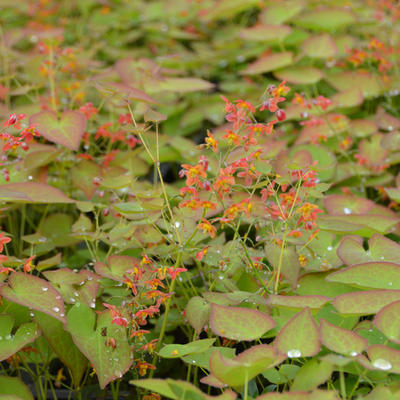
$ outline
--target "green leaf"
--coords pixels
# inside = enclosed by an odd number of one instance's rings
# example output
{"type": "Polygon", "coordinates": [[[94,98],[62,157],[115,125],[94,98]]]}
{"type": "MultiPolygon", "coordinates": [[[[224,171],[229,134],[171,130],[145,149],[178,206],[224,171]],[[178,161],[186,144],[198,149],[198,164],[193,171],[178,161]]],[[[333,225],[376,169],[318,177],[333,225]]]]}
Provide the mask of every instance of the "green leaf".
{"type": "Polygon", "coordinates": [[[244,29],[240,32],[240,38],[251,41],[272,42],[279,42],[283,40],[287,35],[289,35],[292,29],[290,27],[283,25],[273,25],[270,24],[266,25],[256,25],[252,27],[244,29]]]}
{"type": "Polygon", "coordinates": [[[6,285],[0,287],[0,295],[3,296],[9,300],[22,305],[45,313],[57,319],[63,323],[67,322],[64,315],[64,304],[60,294],[49,282],[35,276],[25,274],[21,272],[13,272],[8,281],[8,286],[6,285]]]}
{"type": "Polygon", "coordinates": [[[285,354],[290,358],[296,358],[312,356],[318,353],[320,346],[320,342],[318,328],[311,314],[310,310],[306,308],[294,316],[286,323],[277,336],[275,340],[275,344],[279,351],[285,354]]]}
{"type": "Polygon", "coordinates": [[[388,304],[400,300],[400,290],[370,290],[366,291],[353,292],[341,295],[333,299],[332,303],[339,313],[345,314],[366,315],[375,314],[388,304]]]}
{"type": "Polygon", "coordinates": [[[369,358],[374,368],[380,370],[385,371],[396,374],[400,374],[400,351],[381,344],[376,344],[368,347],[367,352],[369,358]]]}
{"type": "Polygon", "coordinates": [[[304,2],[301,0],[286,0],[284,4],[282,3],[269,3],[260,14],[260,19],[263,23],[270,24],[279,24],[290,20],[301,11],[304,7],[304,2]]]}
{"type": "Polygon", "coordinates": [[[243,75],[250,75],[261,74],[273,71],[287,66],[291,64],[293,60],[293,56],[291,52],[283,52],[281,53],[277,53],[264,56],[259,59],[245,68],[241,73],[243,75]]]}
{"type": "Polygon", "coordinates": [[[215,86],[211,83],[202,79],[196,78],[183,78],[169,77],[159,81],[152,81],[146,85],[146,91],[152,94],[157,93],[164,91],[168,91],[180,93],[185,93],[197,91],[210,90],[215,86]]]}
{"type": "Polygon", "coordinates": [[[77,111],[66,111],[58,118],[56,112],[45,110],[31,116],[29,120],[30,125],[35,125],[36,128],[43,137],[52,142],[60,144],[72,150],[78,150],[82,137],[86,127],[86,119],[84,115],[77,111]]]}
{"type": "Polygon", "coordinates": [[[101,178],[102,174],[100,166],[92,161],[86,160],[82,160],[80,163],[73,167],[70,171],[72,182],[74,186],[82,191],[88,199],[91,199],[97,189],[97,187],[94,182],[94,178],[101,178]]]}
{"type": "Polygon", "coordinates": [[[0,399],[5,400],[34,400],[34,398],[28,387],[18,378],[5,376],[0,376],[0,399]]]}
{"type": "Polygon", "coordinates": [[[248,9],[259,5],[259,0],[221,0],[208,10],[206,14],[202,18],[205,22],[209,22],[214,21],[221,19],[230,19],[237,14],[244,11],[248,9]]]}
{"type": "Polygon", "coordinates": [[[220,381],[234,387],[239,387],[256,376],[264,370],[270,368],[283,361],[286,357],[282,354],[278,354],[276,349],[274,347],[267,345],[256,345],[247,350],[246,350],[233,359],[229,359],[223,356],[217,351],[213,353],[210,359],[210,372],[220,381]]]}
{"type": "Polygon", "coordinates": [[[67,329],[71,334],[75,344],[91,363],[95,369],[102,389],[110,382],[121,377],[131,366],[133,358],[132,350],[128,343],[125,328],[112,323],[112,319],[111,315],[108,311],[98,312],[96,317],[96,313],[84,304],[77,303],[70,310],[67,316],[67,329]],[[115,348],[106,345],[107,339],[115,339],[115,348]]]}
{"type": "Polygon", "coordinates": [[[304,275],[299,279],[297,293],[300,295],[325,295],[329,297],[334,297],[345,293],[352,292],[354,289],[349,285],[341,284],[333,282],[327,282],[325,278],[328,273],[326,272],[320,272],[318,273],[312,273],[304,275]]]}
{"type": "Polygon", "coordinates": [[[313,10],[307,9],[307,11],[296,17],[293,22],[297,25],[309,29],[319,31],[337,31],[342,29],[349,25],[355,23],[355,16],[349,11],[341,9],[332,9],[326,8],[319,10],[313,10]]]}
{"type": "Polygon", "coordinates": [[[179,399],[172,390],[169,385],[167,380],[159,379],[142,379],[140,380],[133,380],[129,381],[129,383],[136,386],[153,392],[158,393],[165,397],[172,399],[179,399]]]}
{"type": "Polygon", "coordinates": [[[235,356],[235,349],[227,347],[211,347],[201,353],[197,353],[189,354],[180,358],[187,363],[192,364],[201,368],[209,369],[209,360],[216,349],[223,356],[232,360],[235,356]]]}
{"type": "Polygon", "coordinates": [[[206,351],[214,343],[216,339],[204,339],[200,340],[194,341],[184,345],[180,344],[170,344],[166,345],[159,351],[159,355],[164,358],[176,358],[195,353],[200,353],[206,351]]]}
{"type": "Polygon", "coordinates": [[[325,347],[326,347],[332,351],[349,356],[355,356],[362,353],[367,346],[369,342],[354,332],[334,325],[330,323],[324,319],[320,319],[320,326],[321,340],[325,347]]]}
{"type": "Polygon", "coordinates": [[[193,296],[195,297],[191,297],[186,307],[186,317],[191,326],[194,328],[197,334],[201,334],[200,333],[209,319],[210,309],[210,305],[202,298],[198,296],[193,296]]]}
{"type": "Polygon", "coordinates": [[[74,203],[75,201],[69,198],[58,189],[46,184],[31,182],[26,182],[22,183],[13,183],[0,185],[0,200],[8,202],[37,203],[49,204],[56,203],[74,203]]]}
{"type": "Polygon", "coordinates": [[[100,262],[96,262],[94,266],[95,271],[101,276],[122,282],[124,282],[125,278],[124,276],[128,273],[129,270],[133,270],[135,264],[140,262],[140,260],[134,257],[127,256],[121,255],[110,255],[107,260],[107,264],[100,262]]]}
{"type": "Polygon", "coordinates": [[[272,329],[275,325],[275,321],[268,315],[260,311],[252,309],[239,307],[232,307],[222,306],[215,304],[211,304],[210,321],[210,325],[211,329],[214,334],[234,340],[247,340],[247,341],[259,339],[264,333],[272,329]]]}
{"type": "Polygon", "coordinates": [[[361,264],[342,269],[331,274],[326,277],[327,281],[332,282],[337,282],[355,285],[368,288],[383,289],[400,289],[400,265],[387,262],[370,262],[361,264]]]}
{"type": "Polygon", "coordinates": [[[316,388],[320,385],[326,382],[330,377],[333,371],[333,365],[329,363],[324,361],[320,361],[316,359],[312,359],[304,364],[297,373],[291,388],[292,391],[307,391],[312,390],[316,388]]]}
{"type": "Polygon", "coordinates": [[[323,34],[311,37],[303,42],[302,46],[301,46],[303,54],[309,57],[314,58],[328,59],[335,56],[337,52],[337,47],[331,36],[328,34],[323,34]]]}
{"type": "Polygon", "coordinates": [[[301,66],[293,66],[295,67],[290,67],[274,71],[274,75],[280,80],[285,80],[293,84],[302,84],[300,85],[314,84],[320,81],[324,76],[323,72],[319,69],[313,67],[301,66]]]}
{"type": "Polygon", "coordinates": [[[70,370],[73,378],[74,386],[78,388],[85,371],[88,366],[88,361],[75,345],[72,339],[71,334],[64,329],[64,325],[59,321],[43,313],[35,311],[35,320],[37,321],[44,336],[54,351],[60,359],[70,370]]]}
{"type": "Polygon", "coordinates": [[[375,316],[373,322],[376,327],[390,340],[395,343],[400,344],[400,301],[396,301],[389,304],[382,308],[375,316]]]}
{"type": "Polygon", "coordinates": [[[275,295],[274,295],[270,295],[267,300],[268,305],[281,306],[295,308],[305,308],[307,307],[311,309],[318,309],[331,300],[327,297],[318,295],[300,296],[275,295]]]}
{"type": "MultiPolygon", "coordinates": [[[[6,314],[0,314],[0,362],[6,359],[14,354],[29,343],[31,343],[37,339],[40,335],[39,329],[37,324],[32,322],[22,324],[14,334],[12,334],[12,330],[14,323],[14,319],[12,315],[6,314]]],[[[0,387],[1,390],[1,384],[0,387]]]]}

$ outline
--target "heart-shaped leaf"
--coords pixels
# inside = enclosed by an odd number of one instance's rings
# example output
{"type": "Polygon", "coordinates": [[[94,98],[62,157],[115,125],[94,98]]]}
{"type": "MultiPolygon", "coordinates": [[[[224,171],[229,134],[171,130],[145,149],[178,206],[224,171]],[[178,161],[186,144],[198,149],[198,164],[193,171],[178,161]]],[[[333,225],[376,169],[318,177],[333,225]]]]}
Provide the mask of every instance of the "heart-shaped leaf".
{"type": "Polygon", "coordinates": [[[201,334],[200,333],[209,319],[210,309],[210,305],[202,298],[198,296],[193,296],[189,301],[186,307],[186,317],[191,325],[195,330],[197,334],[201,334]]]}
{"type": "Polygon", "coordinates": [[[184,356],[189,354],[196,353],[200,353],[206,351],[215,341],[215,339],[204,339],[202,340],[197,340],[184,345],[180,344],[170,344],[166,345],[159,351],[159,355],[164,358],[176,358],[184,356]]]}
{"type": "Polygon", "coordinates": [[[283,327],[275,339],[275,345],[280,352],[286,354],[290,358],[308,357],[317,354],[320,348],[320,342],[318,328],[313,318],[309,309],[307,307],[290,319],[283,327]]]}
{"type": "Polygon", "coordinates": [[[65,111],[59,119],[57,115],[54,111],[45,110],[31,116],[29,120],[30,124],[35,126],[39,133],[49,141],[60,144],[72,150],[78,150],[86,125],[86,119],[84,115],[77,111],[65,111]]]}
{"type": "Polygon", "coordinates": [[[217,351],[213,353],[210,359],[210,370],[215,377],[220,381],[234,387],[239,387],[263,371],[283,361],[286,357],[283,355],[278,353],[274,347],[266,345],[256,345],[241,353],[233,359],[229,359],[223,356],[217,351]]]}
{"type": "Polygon", "coordinates": [[[388,338],[395,343],[400,344],[400,301],[395,301],[382,308],[375,316],[373,322],[376,327],[388,338]]]}
{"type": "Polygon", "coordinates": [[[34,400],[34,398],[28,387],[18,378],[5,376],[0,376],[0,400],[34,400]]]}
{"type": "Polygon", "coordinates": [[[387,262],[370,262],[361,264],[342,269],[327,276],[326,280],[333,282],[337,282],[349,284],[354,284],[362,287],[380,289],[400,289],[400,265],[387,262]]]}
{"type": "Polygon", "coordinates": [[[312,359],[304,364],[296,374],[291,389],[293,391],[312,390],[316,388],[320,385],[326,382],[330,377],[333,371],[333,365],[329,362],[312,359]]]}
{"type": "Polygon", "coordinates": [[[260,311],[247,308],[222,306],[215,304],[211,304],[210,321],[210,327],[214,334],[234,340],[245,340],[249,341],[258,339],[267,331],[275,327],[275,321],[268,315],[260,311]]]}
{"type": "Polygon", "coordinates": [[[245,29],[240,32],[240,37],[246,40],[254,41],[269,42],[280,42],[291,32],[291,28],[287,26],[283,25],[271,25],[258,25],[245,29]]]}
{"type": "Polygon", "coordinates": [[[325,347],[326,347],[332,351],[348,356],[355,356],[363,352],[363,350],[368,346],[368,341],[357,334],[351,331],[337,326],[330,323],[324,319],[320,319],[320,326],[321,340],[325,347]]]}
{"type": "Polygon", "coordinates": [[[87,199],[91,199],[97,188],[95,182],[95,178],[101,178],[102,174],[100,166],[93,162],[86,160],[82,160],[79,164],[72,168],[70,172],[72,181],[75,187],[81,190],[86,195],[87,199]]]}
{"type": "Polygon", "coordinates": [[[328,34],[322,34],[315,36],[311,37],[303,42],[301,47],[303,54],[309,57],[314,58],[328,59],[335,56],[337,52],[337,47],[331,36],[328,34]]]}
{"type": "Polygon", "coordinates": [[[22,183],[13,183],[0,185],[0,200],[8,202],[37,203],[51,204],[52,203],[74,203],[75,201],[69,198],[58,189],[46,184],[31,182],[26,182],[22,183]]]}
{"type": "Polygon", "coordinates": [[[8,286],[6,285],[0,287],[0,295],[3,296],[9,300],[22,305],[45,313],[57,319],[63,323],[67,322],[64,315],[64,304],[60,294],[49,282],[35,276],[25,274],[21,272],[13,272],[8,281],[8,286]]]}
{"type": "Polygon", "coordinates": [[[75,387],[78,387],[85,371],[88,366],[88,361],[75,345],[72,339],[71,334],[64,329],[64,325],[59,321],[43,313],[36,311],[35,314],[35,320],[37,321],[44,336],[54,351],[60,359],[69,369],[71,373],[75,387]]]}
{"type": "Polygon", "coordinates": [[[0,314],[0,361],[3,361],[17,352],[27,344],[33,342],[40,334],[37,323],[23,323],[13,335],[12,330],[14,323],[14,319],[12,315],[6,314],[0,314]]]}
{"type": "Polygon", "coordinates": [[[295,308],[305,308],[307,307],[311,309],[318,309],[331,300],[328,297],[317,295],[302,296],[270,295],[267,300],[267,303],[271,305],[295,308]]]}
{"type": "Polygon", "coordinates": [[[102,389],[110,382],[121,377],[131,366],[133,357],[132,350],[128,343],[125,328],[112,323],[112,315],[107,311],[97,313],[97,321],[96,318],[96,313],[84,304],[76,303],[70,310],[67,316],[67,329],[71,334],[75,344],[91,363],[95,369],[102,389]],[[110,339],[115,339],[115,347],[107,345],[110,339]]]}
{"type": "Polygon", "coordinates": [[[374,206],[374,202],[370,200],[363,198],[354,196],[342,195],[331,195],[324,198],[324,205],[330,215],[338,215],[361,214],[365,214],[369,212],[374,206]]]}
{"type": "Polygon", "coordinates": [[[369,290],[367,291],[363,291],[347,293],[336,297],[332,302],[332,303],[339,313],[344,314],[366,315],[375,314],[388,304],[400,300],[400,290],[369,290]]]}
{"type": "Polygon", "coordinates": [[[108,278],[122,282],[126,279],[124,277],[129,271],[134,269],[135,264],[141,262],[136,258],[128,256],[117,255],[113,255],[108,257],[107,261],[108,265],[104,263],[100,262],[96,262],[94,268],[97,273],[102,276],[108,278]]]}
{"type": "Polygon", "coordinates": [[[274,71],[274,75],[281,80],[285,80],[293,84],[300,84],[304,85],[309,84],[314,84],[320,81],[323,77],[323,72],[317,68],[304,66],[296,66],[294,67],[290,67],[274,71]]]}

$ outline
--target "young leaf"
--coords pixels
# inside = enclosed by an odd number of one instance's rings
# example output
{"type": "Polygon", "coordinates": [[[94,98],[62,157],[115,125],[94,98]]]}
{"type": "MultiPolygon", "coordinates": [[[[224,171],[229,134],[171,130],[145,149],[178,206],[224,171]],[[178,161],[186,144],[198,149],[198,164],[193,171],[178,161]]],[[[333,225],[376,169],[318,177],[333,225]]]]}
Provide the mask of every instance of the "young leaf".
{"type": "Polygon", "coordinates": [[[400,301],[396,301],[389,304],[382,308],[375,316],[373,322],[376,328],[378,328],[388,338],[395,343],[400,344],[400,301]]]}
{"type": "Polygon", "coordinates": [[[67,316],[67,330],[71,333],[73,341],[80,350],[88,359],[91,363],[96,371],[99,381],[100,387],[103,389],[109,382],[122,377],[125,372],[129,369],[132,363],[132,351],[127,340],[125,328],[112,323],[112,319],[111,314],[107,311],[98,313],[96,322],[96,313],[84,304],[77,303],[70,310],[67,316]],[[107,339],[115,339],[115,347],[107,345],[107,339]]]}
{"type": "Polygon", "coordinates": [[[59,321],[43,313],[36,311],[35,314],[35,320],[37,321],[44,336],[54,351],[60,359],[70,370],[73,378],[74,386],[78,388],[85,371],[88,366],[88,362],[87,360],[74,343],[72,339],[71,334],[64,329],[64,325],[59,321]]]}
{"type": "Polygon", "coordinates": [[[247,341],[259,339],[264,333],[275,327],[275,321],[268,315],[260,311],[247,308],[222,306],[215,304],[211,304],[210,321],[210,326],[213,333],[220,336],[235,340],[247,340],[247,341]]]}
{"type": "Polygon", "coordinates": [[[6,376],[0,376],[0,399],[9,400],[34,400],[33,396],[29,389],[19,378],[6,376]]]}
{"type": "Polygon", "coordinates": [[[184,345],[180,344],[170,344],[166,345],[159,351],[159,355],[164,358],[176,358],[195,353],[201,353],[207,350],[214,343],[216,339],[204,339],[200,340],[194,341],[184,345]]]}
{"type": "Polygon", "coordinates": [[[282,53],[277,53],[269,55],[264,56],[259,59],[245,68],[241,73],[243,75],[250,75],[261,74],[273,71],[287,66],[292,63],[293,56],[291,52],[280,52],[282,53]]]}
{"type": "Polygon", "coordinates": [[[189,301],[186,307],[186,317],[191,325],[195,330],[197,334],[201,334],[200,333],[209,319],[210,309],[210,305],[202,298],[198,296],[193,296],[189,301]]]}
{"type": "Polygon", "coordinates": [[[400,290],[369,290],[367,291],[362,291],[347,293],[336,297],[332,302],[332,303],[339,313],[344,314],[352,314],[365,315],[374,314],[381,310],[385,306],[400,299],[400,290]]]}
{"type": "Polygon", "coordinates": [[[303,54],[309,57],[314,58],[328,59],[335,56],[337,52],[337,47],[331,36],[328,34],[322,34],[320,35],[314,36],[304,41],[301,46],[303,54]]]}
{"type": "Polygon", "coordinates": [[[35,276],[25,274],[21,272],[13,272],[8,281],[8,286],[6,285],[0,287],[0,295],[3,296],[9,300],[25,306],[45,313],[59,320],[60,322],[65,323],[66,321],[64,314],[64,304],[60,294],[49,282],[35,276]]]}
{"type": "Polygon", "coordinates": [[[12,315],[6,314],[0,314],[0,362],[6,359],[14,354],[29,343],[32,343],[40,334],[37,323],[23,323],[13,335],[12,330],[14,323],[14,319],[12,315]]]}
{"type": "Polygon", "coordinates": [[[78,150],[82,137],[86,127],[86,120],[84,115],[77,111],[65,111],[59,119],[54,111],[44,110],[30,117],[29,122],[31,125],[35,125],[40,134],[48,140],[52,142],[60,144],[72,150],[78,150]]]}
{"type": "Polygon", "coordinates": [[[400,373],[400,351],[381,344],[377,344],[369,346],[367,350],[368,356],[374,368],[382,371],[386,371],[391,373],[398,374],[400,373]]]}
{"type": "Polygon", "coordinates": [[[320,328],[321,340],[325,347],[326,347],[332,351],[349,356],[355,356],[363,352],[369,342],[354,332],[334,325],[330,323],[324,319],[320,319],[320,328]]]}
{"type": "Polygon", "coordinates": [[[291,391],[307,391],[312,390],[316,388],[320,385],[326,382],[330,377],[333,371],[333,365],[325,361],[320,361],[316,359],[312,359],[304,364],[296,374],[294,381],[291,387],[291,391]]]}
{"type": "Polygon", "coordinates": [[[327,281],[332,282],[337,282],[355,285],[368,288],[383,289],[400,289],[400,265],[387,262],[370,262],[361,264],[342,269],[331,274],[326,277],[327,281]]]}
{"type": "Polygon", "coordinates": [[[290,358],[296,358],[312,356],[318,353],[320,349],[320,342],[318,328],[313,318],[309,309],[305,308],[289,320],[280,331],[275,340],[275,345],[280,352],[286,354],[290,358]]]}
{"type": "Polygon", "coordinates": [[[295,308],[305,308],[307,307],[311,309],[318,309],[331,300],[328,297],[316,295],[304,296],[294,296],[274,295],[270,295],[267,300],[268,304],[276,306],[281,306],[295,308]]]}

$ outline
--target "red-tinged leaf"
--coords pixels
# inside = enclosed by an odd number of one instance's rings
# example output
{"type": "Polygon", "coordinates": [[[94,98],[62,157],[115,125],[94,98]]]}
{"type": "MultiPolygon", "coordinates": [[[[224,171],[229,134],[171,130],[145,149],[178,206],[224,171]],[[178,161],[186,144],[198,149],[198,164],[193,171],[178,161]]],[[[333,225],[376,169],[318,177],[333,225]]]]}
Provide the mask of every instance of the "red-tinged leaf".
{"type": "Polygon", "coordinates": [[[62,192],[56,188],[46,184],[33,182],[13,183],[0,185],[0,200],[8,202],[37,203],[49,204],[58,203],[73,203],[76,201],[69,198],[62,192]]]}
{"type": "Polygon", "coordinates": [[[198,296],[193,296],[189,301],[186,307],[186,317],[188,321],[198,334],[202,331],[209,319],[210,309],[210,305],[202,298],[198,296]]]}
{"type": "Polygon", "coordinates": [[[33,342],[41,335],[37,324],[32,322],[21,324],[13,335],[12,331],[14,324],[14,317],[9,314],[0,314],[0,361],[2,361],[13,355],[28,344],[33,342]]]}
{"type": "Polygon", "coordinates": [[[296,358],[312,356],[317,354],[320,349],[320,342],[318,328],[311,314],[310,310],[306,308],[290,319],[283,327],[277,336],[274,343],[279,351],[285,354],[290,358],[296,358]]]}
{"type": "Polygon", "coordinates": [[[371,210],[374,205],[373,201],[363,198],[354,196],[344,195],[330,195],[324,198],[324,205],[330,215],[338,215],[359,214],[363,214],[367,213],[371,210]]]}
{"type": "Polygon", "coordinates": [[[273,71],[278,69],[283,68],[291,64],[293,60],[293,54],[290,52],[284,52],[280,53],[277,53],[264,56],[259,59],[245,68],[241,73],[243,75],[250,75],[261,74],[273,71]]]}
{"type": "Polygon", "coordinates": [[[125,278],[129,271],[134,269],[135,265],[141,262],[136,258],[128,256],[113,255],[108,257],[107,261],[107,265],[101,262],[96,262],[94,266],[95,271],[101,276],[122,282],[124,282],[125,278]]]}
{"type": "Polygon", "coordinates": [[[363,399],[367,400],[398,400],[399,396],[398,395],[398,390],[394,392],[391,391],[389,387],[383,386],[377,386],[363,399]]]}
{"type": "Polygon", "coordinates": [[[275,322],[271,317],[264,313],[255,309],[236,307],[228,307],[215,304],[211,304],[210,321],[210,327],[214,334],[234,340],[245,340],[247,341],[259,339],[264,333],[275,327],[275,322]]]}
{"type": "Polygon", "coordinates": [[[336,45],[332,38],[329,34],[322,34],[315,36],[311,37],[304,41],[301,46],[303,54],[309,57],[314,58],[328,59],[335,56],[338,50],[336,45]]]}
{"type": "Polygon", "coordinates": [[[366,99],[374,97],[381,94],[385,87],[380,77],[365,71],[346,71],[338,73],[327,75],[325,77],[329,84],[339,91],[343,91],[348,89],[349,87],[361,89],[363,95],[366,99]]]}
{"type": "Polygon", "coordinates": [[[240,33],[240,37],[246,40],[252,41],[271,42],[279,42],[283,40],[292,30],[289,26],[281,25],[275,25],[267,24],[265,25],[257,25],[249,28],[243,29],[240,33]]]}
{"type": "Polygon", "coordinates": [[[255,0],[218,0],[214,6],[208,9],[206,14],[202,15],[201,19],[206,22],[210,22],[215,21],[221,19],[230,19],[235,16],[235,15],[248,9],[260,5],[259,1],[255,0]]]}
{"type": "Polygon", "coordinates": [[[67,322],[66,321],[64,313],[64,304],[60,294],[49,282],[35,276],[25,274],[21,272],[13,272],[8,281],[8,285],[0,286],[0,295],[3,296],[9,300],[35,310],[43,312],[57,319],[63,323],[67,322]]]}
{"type": "Polygon", "coordinates": [[[151,81],[146,84],[146,90],[151,94],[158,93],[163,91],[167,91],[181,93],[185,93],[197,91],[210,90],[214,87],[214,84],[199,78],[189,78],[168,77],[159,81],[155,80],[151,81]]]}
{"type": "Polygon", "coordinates": [[[396,374],[400,374],[400,351],[381,344],[379,344],[368,346],[367,353],[373,367],[378,370],[385,371],[396,374]]]}
{"type": "Polygon", "coordinates": [[[356,356],[364,351],[364,350],[368,345],[368,341],[360,336],[354,332],[337,326],[330,323],[324,319],[320,319],[320,331],[322,344],[326,347],[332,351],[348,356],[356,356]]]}
{"type": "Polygon", "coordinates": [[[19,378],[6,376],[0,376],[0,400],[34,400],[34,398],[27,385],[25,385],[19,378]]]}
{"type": "Polygon", "coordinates": [[[387,262],[369,262],[367,263],[361,264],[342,269],[330,274],[326,279],[331,282],[337,282],[356,285],[361,287],[379,289],[400,289],[400,265],[387,262]]]}
{"type": "Polygon", "coordinates": [[[282,23],[291,19],[301,11],[304,7],[304,0],[288,0],[284,3],[276,2],[271,3],[261,11],[259,17],[261,21],[267,24],[271,24],[282,23]]]}
{"type": "Polygon", "coordinates": [[[305,308],[307,307],[311,309],[318,309],[331,300],[327,297],[318,295],[300,296],[294,296],[274,295],[270,295],[267,300],[267,303],[271,305],[295,308],[305,308]]]}
{"type": "Polygon", "coordinates": [[[41,135],[50,141],[64,146],[69,149],[77,151],[86,127],[86,119],[84,115],[77,111],[67,111],[62,114],[60,118],[58,118],[56,112],[45,110],[31,116],[29,120],[30,124],[35,126],[41,135]]]}
{"type": "Polygon", "coordinates": [[[369,253],[372,261],[383,261],[395,263],[400,263],[400,245],[394,241],[389,239],[382,235],[376,234],[370,238],[368,243],[369,247],[369,253]]]}
{"type": "Polygon", "coordinates": [[[337,31],[342,29],[349,25],[354,24],[356,21],[355,15],[351,12],[347,10],[337,8],[324,8],[322,9],[312,10],[308,10],[295,18],[294,23],[299,26],[309,29],[319,31],[337,31]]]}
{"type": "Polygon", "coordinates": [[[387,305],[400,299],[400,290],[369,290],[367,291],[362,291],[349,293],[338,296],[332,301],[332,303],[339,313],[343,314],[366,315],[375,314],[387,305]]]}
{"type": "Polygon", "coordinates": [[[88,366],[88,362],[86,358],[75,345],[72,339],[71,334],[64,329],[64,325],[59,321],[43,313],[35,311],[35,321],[37,321],[44,336],[54,351],[63,363],[67,366],[71,373],[73,378],[74,386],[78,387],[85,371],[88,366]]]}
{"type": "Polygon", "coordinates": [[[372,121],[365,119],[353,119],[355,120],[351,120],[350,125],[349,133],[354,137],[365,137],[370,135],[376,132],[377,128],[376,124],[372,121]]]}
{"type": "MultiPolygon", "coordinates": [[[[364,100],[364,97],[361,90],[358,88],[351,88],[347,90],[341,91],[337,93],[331,97],[332,103],[332,107],[327,109],[330,110],[337,108],[349,108],[358,106],[362,104],[364,100]]],[[[353,134],[353,132],[350,133],[353,134]]]]}
{"type": "Polygon", "coordinates": [[[83,160],[77,165],[72,168],[70,172],[73,185],[84,193],[87,199],[92,199],[91,198],[97,189],[98,186],[95,184],[95,178],[102,178],[102,172],[100,166],[93,162],[87,160],[83,160]]]}
{"type": "Polygon", "coordinates": [[[57,149],[55,146],[43,145],[29,152],[24,158],[24,165],[25,169],[31,170],[48,164],[53,161],[62,153],[62,149],[57,149]]]}
{"type": "Polygon", "coordinates": [[[126,335],[126,329],[122,327],[112,323],[112,316],[108,311],[97,313],[97,319],[95,312],[83,304],[77,303],[70,310],[67,316],[67,329],[71,334],[74,342],[81,352],[86,356],[93,366],[98,377],[100,386],[102,389],[110,382],[121,377],[131,366],[133,358],[132,350],[128,343],[126,335]],[[107,339],[110,340],[111,338],[115,340],[116,346],[115,348],[106,345],[107,339]]]}
{"type": "Polygon", "coordinates": [[[210,359],[210,371],[218,380],[228,385],[235,387],[241,387],[245,382],[250,380],[263,371],[283,361],[286,357],[282,354],[278,354],[277,350],[273,347],[268,345],[256,345],[247,350],[246,350],[233,359],[226,358],[217,351],[213,353],[210,359]]]}
{"type": "Polygon", "coordinates": [[[382,308],[375,316],[373,322],[376,328],[380,330],[390,340],[395,343],[400,344],[400,301],[396,301],[389,304],[382,308]]]}
{"type": "Polygon", "coordinates": [[[290,67],[274,71],[274,75],[280,80],[285,80],[293,84],[299,84],[303,85],[310,84],[314,84],[320,81],[324,76],[323,72],[319,69],[313,67],[301,66],[296,66],[294,67],[290,67]]]}
{"type": "Polygon", "coordinates": [[[385,149],[381,146],[382,139],[384,138],[384,134],[376,133],[368,138],[361,140],[358,145],[359,149],[359,154],[367,159],[370,166],[373,167],[378,167],[386,161],[389,151],[385,149]]]}
{"type": "Polygon", "coordinates": [[[384,130],[391,131],[400,129],[400,119],[395,117],[392,115],[385,112],[383,108],[379,107],[377,112],[375,116],[375,122],[378,126],[379,128],[384,130]]]}
{"type": "Polygon", "coordinates": [[[366,253],[363,247],[362,242],[358,241],[353,237],[349,236],[345,236],[341,241],[338,248],[337,253],[344,264],[353,265],[365,263],[371,261],[370,257],[366,253]]]}
{"type": "Polygon", "coordinates": [[[141,90],[135,88],[127,84],[115,83],[109,83],[105,91],[110,91],[111,93],[114,91],[118,94],[123,94],[125,99],[134,101],[138,101],[147,103],[156,104],[158,101],[141,90]]]}

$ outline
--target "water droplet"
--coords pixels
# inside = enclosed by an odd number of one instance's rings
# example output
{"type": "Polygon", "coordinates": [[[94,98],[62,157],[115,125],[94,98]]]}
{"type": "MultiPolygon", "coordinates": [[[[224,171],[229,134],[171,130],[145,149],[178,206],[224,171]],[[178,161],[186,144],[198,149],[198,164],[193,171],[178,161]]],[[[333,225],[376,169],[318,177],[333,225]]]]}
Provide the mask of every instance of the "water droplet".
{"type": "Polygon", "coordinates": [[[78,292],[74,292],[74,296],[78,297],[79,296],[78,292]]]}
{"type": "Polygon", "coordinates": [[[393,131],[393,127],[389,125],[387,128],[388,131],[393,131]]]}
{"type": "Polygon", "coordinates": [[[391,286],[394,284],[392,282],[388,282],[388,285],[391,286]]]}
{"type": "Polygon", "coordinates": [[[392,368],[392,364],[388,361],[384,359],[380,358],[377,358],[372,364],[374,367],[383,370],[389,370],[392,368]]]}
{"type": "Polygon", "coordinates": [[[351,351],[350,354],[350,355],[354,357],[358,355],[359,354],[355,351],[351,351]]]}
{"type": "Polygon", "coordinates": [[[74,303],[77,301],[75,299],[71,297],[69,300],[70,300],[70,302],[74,303]]]}
{"type": "Polygon", "coordinates": [[[29,175],[28,178],[28,180],[33,180],[33,176],[29,175]]]}
{"type": "Polygon", "coordinates": [[[93,280],[93,277],[89,276],[88,276],[87,280],[89,281],[93,280]]]}
{"type": "Polygon", "coordinates": [[[94,302],[91,302],[90,305],[91,308],[95,308],[96,306],[94,302]]]}
{"type": "Polygon", "coordinates": [[[5,336],[6,341],[7,340],[10,340],[14,337],[10,334],[9,334],[5,336]]]}
{"type": "Polygon", "coordinates": [[[34,312],[31,311],[30,314],[31,317],[34,317],[34,312]]]}
{"type": "Polygon", "coordinates": [[[332,251],[333,249],[333,247],[332,246],[328,246],[327,249],[328,251],[332,251]]]}
{"type": "Polygon", "coordinates": [[[44,291],[44,292],[48,290],[48,287],[42,287],[42,291],[44,291]]]}
{"type": "Polygon", "coordinates": [[[292,349],[287,352],[287,356],[290,358],[297,358],[301,357],[301,351],[296,349],[292,349]]]}
{"type": "Polygon", "coordinates": [[[175,223],[176,228],[179,228],[180,227],[180,223],[181,222],[177,221],[175,223]]]}
{"type": "Polygon", "coordinates": [[[385,258],[383,255],[379,258],[382,260],[386,259],[385,258]]]}
{"type": "Polygon", "coordinates": [[[66,315],[64,313],[60,313],[60,317],[64,317],[66,315]]]}
{"type": "Polygon", "coordinates": [[[351,214],[351,210],[349,208],[345,207],[343,210],[345,214],[351,214]]]}
{"type": "Polygon", "coordinates": [[[59,312],[61,310],[57,307],[53,307],[52,310],[56,312],[59,312]]]}
{"type": "Polygon", "coordinates": [[[85,281],[82,281],[78,284],[82,286],[83,284],[84,286],[85,281]]]}
{"type": "Polygon", "coordinates": [[[62,296],[58,295],[56,297],[57,300],[61,299],[61,297],[62,296]]]}

